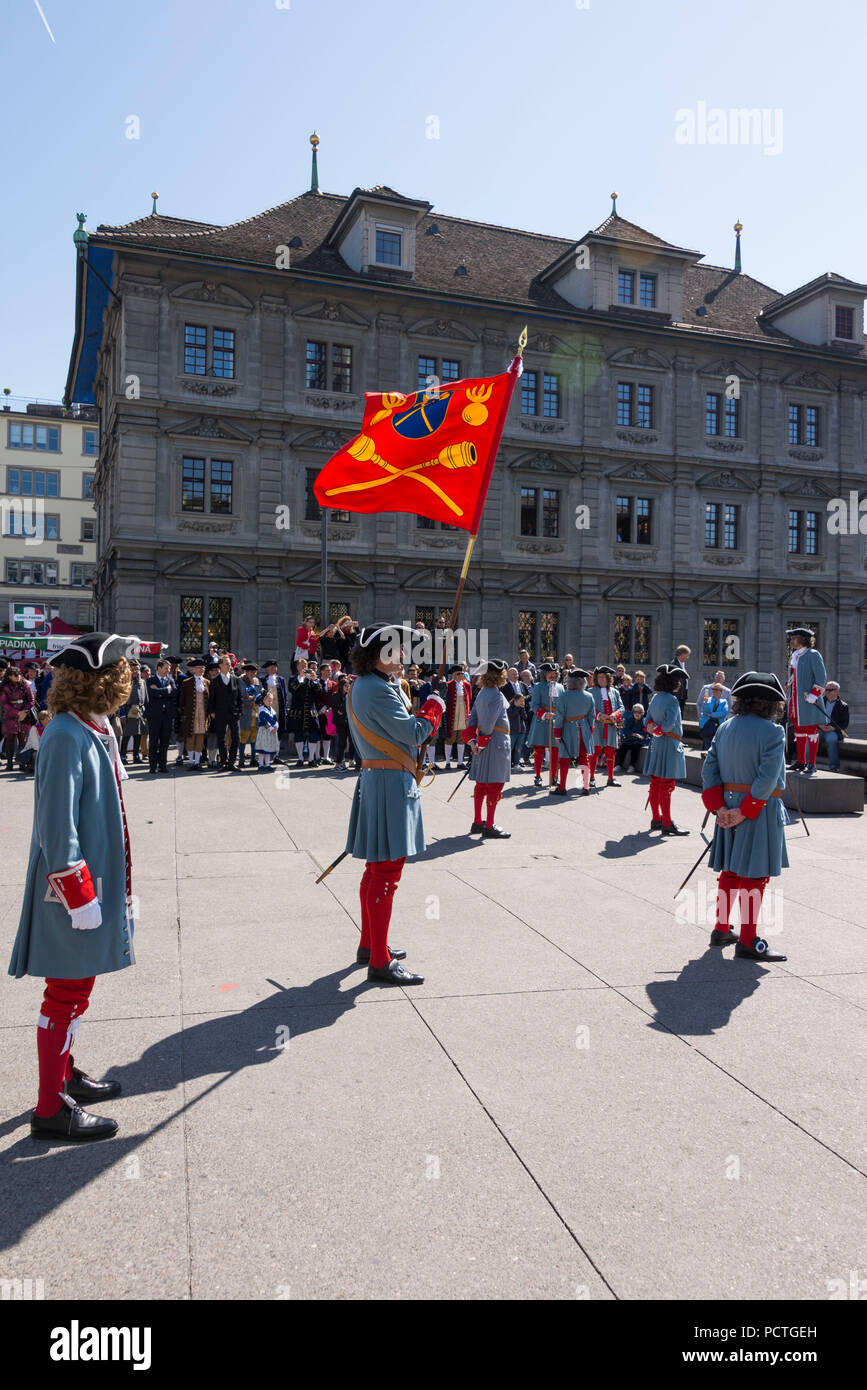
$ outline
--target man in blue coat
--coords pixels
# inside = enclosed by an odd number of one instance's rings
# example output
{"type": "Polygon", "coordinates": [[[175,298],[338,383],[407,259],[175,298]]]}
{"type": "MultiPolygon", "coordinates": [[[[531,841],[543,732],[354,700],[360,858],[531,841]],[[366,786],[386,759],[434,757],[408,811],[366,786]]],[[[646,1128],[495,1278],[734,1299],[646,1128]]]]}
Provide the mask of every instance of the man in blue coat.
{"type": "Polygon", "coordinates": [[[410,972],[400,963],[407,953],[387,945],[393,898],[406,858],[424,852],[425,844],[419,789],[419,747],[435,737],[446,705],[439,695],[430,694],[414,716],[402,697],[400,687],[390,681],[403,665],[404,628],[393,624],[379,624],[364,629],[350,657],[357,676],[347,697],[347,711],[355,745],[363,761],[351,808],[346,852],[367,862],[360,886],[361,939],[356,962],[368,964],[368,979],[390,985],[423,984],[423,977],[410,972]]]}
{"type": "Polygon", "coordinates": [[[783,831],[789,820],[781,798],[785,785],[785,734],[778,722],[785,706],[785,691],[775,673],[747,672],[733,686],[733,716],[719,727],[702,767],[703,799],[706,808],[716,816],[716,827],[710,853],[709,866],[719,872],[716,925],[709,943],[714,946],[734,945],[737,958],[764,961],[785,961],[787,956],[771,951],[766,940],[758,936],[757,923],[764,890],[770,877],[777,876],[789,865],[783,831]],[[740,938],[730,929],[730,918],[735,899],[740,899],[740,938]]]}
{"type": "Polygon", "coordinates": [[[686,768],[682,737],[681,697],[684,677],[681,667],[673,663],[668,665],[662,663],[657,669],[653,696],[647,711],[646,730],[653,736],[645,760],[644,771],[650,778],[649,797],[652,816],[650,830],[661,830],[663,835],[680,836],[691,833],[673,822],[671,811],[671,799],[676,780],[685,778],[686,768]]]}
{"type": "Polygon", "coordinates": [[[826,669],[821,655],[815,648],[815,639],[811,629],[800,627],[787,631],[786,636],[792,639],[793,647],[789,665],[788,694],[788,716],[794,730],[797,759],[792,769],[812,776],[815,772],[820,728],[826,722],[821,700],[827,679],[826,669]]]}
{"type": "Polygon", "coordinates": [[[53,717],[43,735],[36,762],[33,829],[22,911],[9,969],[10,975],[45,977],[45,989],[38,1024],[39,1096],[31,1118],[31,1136],[41,1140],[86,1142],[113,1136],[119,1128],[114,1120],[87,1112],[77,1102],[110,1100],[121,1092],[117,1082],[95,1082],[73,1064],[71,1048],[97,976],[134,964],[130,845],[120,784],[126,777],[108,717],[129,698],[132,680],[128,658],[138,653],[138,639],[96,632],[82,635],[50,660],[56,673],[48,697],[53,717]]]}
{"type": "Polygon", "coordinates": [[[559,786],[553,790],[555,794],[568,796],[566,783],[571,762],[576,759],[582,773],[584,795],[590,795],[590,762],[593,752],[594,741],[593,737],[596,709],[594,700],[587,688],[589,673],[585,670],[574,666],[567,669],[566,678],[568,688],[557,698],[555,722],[560,730],[558,750],[559,754],[559,786]]]}

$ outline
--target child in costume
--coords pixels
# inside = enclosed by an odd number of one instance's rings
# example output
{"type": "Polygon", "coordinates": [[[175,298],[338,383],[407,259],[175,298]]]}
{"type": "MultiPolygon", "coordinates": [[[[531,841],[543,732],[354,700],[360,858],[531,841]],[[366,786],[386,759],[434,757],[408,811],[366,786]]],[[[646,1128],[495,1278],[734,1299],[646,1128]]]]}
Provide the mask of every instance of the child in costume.
{"type": "Polygon", "coordinates": [[[430,693],[415,716],[407,708],[400,690],[389,679],[402,666],[402,643],[408,636],[400,626],[382,623],[363,629],[350,657],[357,677],[347,695],[347,709],[356,747],[362,759],[362,769],[355,787],[345,852],[366,861],[360,887],[361,939],[355,960],[368,964],[368,980],[391,985],[423,984],[423,977],[410,972],[401,963],[407,952],[389,947],[388,936],[393,900],[406,858],[424,852],[425,842],[418,782],[418,748],[429,738],[434,738],[445,708],[444,699],[430,693]]]}
{"type": "Polygon", "coordinates": [[[140,650],[137,638],[94,632],[80,636],[50,660],[55,674],[47,699],[53,716],[42,737],[36,762],[33,830],[23,906],[8,973],[18,978],[31,974],[46,979],[38,1030],[39,1094],[31,1119],[31,1136],[40,1140],[84,1142],[113,1136],[119,1127],[113,1119],[89,1113],[78,1103],[110,1100],[121,1093],[118,1082],[96,1082],[75,1066],[71,1049],[97,975],[120,970],[134,963],[130,846],[121,788],[126,776],[109,716],[129,698],[132,682],[129,659],[140,650]]]}
{"type": "Polygon", "coordinates": [[[681,742],[683,731],[679,696],[684,679],[682,668],[675,664],[662,664],[657,669],[654,687],[655,692],[647,711],[646,729],[652,735],[643,770],[650,775],[649,795],[652,817],[650,830],[661,830],[663,835],[683,836],[691,832],[674,824],[671,813],[671,798],[676,780],[685,778],[686,766],[683,746],[681,742]]]}
{"type": "Polygon", "coordinates": [[[615,763],[619,742],[619,732],[624,716],[624,705],[619,689],[614,685],[615,671],[609,666],[601,666],[594,669],[595,684],[592,693],[595,709],[595,722],[593,732],[594,750],[590,758],[590,786],[595,785],[595,771],[600,750],[604,747],[607,769],[607,787],[620,787],[614,776],[615,763]]]}
{"type": "Polygon", "coordinates": [[[278,723],[278,714],[274,706],[275,697],[270,686],[266,690],[258,709],[257,730],[255,748],[259,771],[270,769],[272,758],[279,751],[278,723]]]}
{"type": "Polygon", "coordinates": [[[473,754],[469,777],[474,784],[474,819],[469,834],[481,834],[483,838],[509,838],[511,834],[495,824],[494,818],[496,806],[501,797],[504,784],[510,780],[511,762],[511,744],[507,701],[502,691],[507,679],[507,667],[504,661],[488,660],[484,671],[479,674],[480,687],[472,707],[464,737],[473,754]],[[484,821],[482,817],[485,804],[487,809],[484,821]]]}
{"type": "Polygon", "coordinates": [[[593,755],[596,708],[594,698],[587,689],[588,672],[575,666],[567,669],[566,677],[568,688],[558,698],[556,704],[556,723],[560,730],[558,750],[559,756],[559,786],[553,789],[556,794],[567,796],[567,777],[572,761],[576,759],[582,774],[584,795],[590,795],[590,759],[593,755]]]}
{"type": "Polygon", "coordinates": [[[770,877],[777,877],[788,864],[784,833],[788,818],[782,799],[785,782],[785,734],[777,720],[782,716],[786,694],[776,674],[747,672],[733,684],[733,715],[719,727],[702,767],[703,803],[717,818],[709,861],[710,867],[719,871],[716,925],[710,939],[711,946],[735,945],[736,958],[765,961],[786,961],[786,956],[772,951],[756,929],[764,890],[770,877]],[[730,929],[730,918],[736,897],[740,903],[740,938],[730,929]]]}

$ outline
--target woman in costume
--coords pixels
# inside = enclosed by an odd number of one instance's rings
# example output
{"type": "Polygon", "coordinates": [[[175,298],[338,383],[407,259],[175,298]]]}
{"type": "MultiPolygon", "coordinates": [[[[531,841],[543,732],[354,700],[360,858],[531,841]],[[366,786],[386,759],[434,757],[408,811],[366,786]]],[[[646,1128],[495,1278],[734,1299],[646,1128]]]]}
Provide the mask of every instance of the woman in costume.
{"type": "Polygon", "coordinates": [[[393,899],[406,858],[424,852],[425,842],[417,774],[419,746],[435,736],[446,705],[442,698],[431,693],[414,716],[407,708],[399,688],[390,679],[401,667],[404,629],[388,623],[364,628],[350,658],[357,676],[347,696],[347,708],[354,742],[363,762],[355,789],[345,851],[366,862],[360,886],[361,938],[356,960],[368,964],[368,979],[391,985],[421,984],[424,978],[409,971],[400,963],[407,953],[387,945],[393,899]]]}
{"type": "Polygon", "coordinates": [[[652,816],[650,830],[661,830],[663,835],[683,836],[691,832],[673,823],[671,812],[671,798],[676,780],[685,778],[686,770],[684,751],[681,741],[683,732],[679,696],[684,680],[683,670],[678,666],[662,664],[657,669],[653,696],[647,711],[646,730],[652,735],[645,761],[644,772],[650,776],[649,796],[652,816]]]}
{"type": "Polygon", "coordinates": [[[734,945],[737,958],[764,961],[785,961],[787,956],[772,951],[756,929],[763,894],[770,877],[778,876],[789,865],[783,829],[789,820],[781,797],[785,786],[785,733],[778,721],[785,707],[786,693],[776,674],[749,672],[741,676],[732,687],[733,715],[718,729],[702,767],[703,803],[717,818],[709,860],[710,868],[719,871],[716,926],[711,935],[711,946],[734,945]],[[740,938],[731,930],[730,919],[736,897],[740,903],[740,938]]]}
{"type": "Polygon", "coordinates": [[[510,838],[510,833],[495,824],[494,818],[496,806],[501,797],[504,784],[510,780],[511,762],[511,743],[507,701],[502,691],[507,679],[507,667],[504,661],[488,660],[484,671],[478,673],[479,689],[470,713],[468,726],[463,736],[473,753],[469,776],[474,785],[474,818],[469,835],[481,834],[484,838],[510,838]],[[487,808],[486,817],[482,819],[485,803],[487,808]]]}
{"type": "Polygon", "coordinates": [[[566,671],[567,689],[558,698],[556,705],[556,723],[560,730],[558,750],[559,754],[559,787],[554,788],[555,794],[568,795],[566,783],[571,762],[576,759],[582,774],[584,796],[590,796],[590,761],[594,745],[593,737],[596,709],[594,698],[587,689],[588,671],[572,666],[566,671]]]}
{"type": "Polygon", "coordinates": [[[17,978],[32,975],[46,979],[38,1025],[39,1093],[31,1119],[31,1136],[41,1140],[84,1142],[113,1136],[119,1127],[113,1119],[89,1113],[78,1103],[109,1100],[121,1093],[118,1082],[96,1082],[74,1065],[71,1047],[89,1002],[96,976],[122,969],[134,963],[130,846],[121,788],[126,776],[108,716],[127,700],[132,686],[129,658],[138,652],[138,639],[96,632],[82,635],[50,660],[55,672],[47,700],[53,716],[41,739],[35,774],[33,830],[23,906],[8,973],[17,978]]]}
{"type": "Polygon", "coordinates": [[[619,731],[623,721],[624,711],[623,701],[619,690],[613,684],[615,673],[611,666],[601,666],[594,669],[595,683],[592,690],[596,718],[593,732],[594,750],[590,758],[590,785],[595,787],[595,771],[600,750],[604,747],[607,770],[607,787],[620,787],[614,777],[615,760],[619,743],[619,731]]]}

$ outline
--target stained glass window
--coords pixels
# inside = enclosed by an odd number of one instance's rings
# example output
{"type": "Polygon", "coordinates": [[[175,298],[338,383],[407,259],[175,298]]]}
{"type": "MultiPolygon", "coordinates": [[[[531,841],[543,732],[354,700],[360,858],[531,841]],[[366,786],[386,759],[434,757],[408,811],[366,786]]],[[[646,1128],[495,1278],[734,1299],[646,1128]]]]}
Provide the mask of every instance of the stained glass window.
{"type": "Polygon", "coordinates": [[[650,649],[651,619],[649,615],[636,615],[634,619],[634,646],[632,660],[636,663],[650,663],[650,649]]]}
{"type": "Polygon", "coordinates": [[[721,663],[722,667],[735,667],[741,664],[740,638],[739,631],[739,620],[725,617],[722,621],[722,656],[721,663]]]}
{"type": "Polygon", "coordinates": [[[182,653],[201,653],[203,648],[204,616],[204,599],[197,596],[180,596],[180,649],[182,653]]]}
{"type": "Polygon", "coordinates": [[[530,611],[521,611],[518,615],[518,650],[525,649],[530,653],[531,660],[537,656],[537,613],[530,611]]]}
{"type": "Polygon", "coordinates": [[[616,614],[614,618],[614,656],[615,662],[626,663],[631,660],[630,650],[631,640],[631,615],[616,614]]]}
{"type": "Polygon", "coordinates": [[[210,598],[208,613],[208,642],[215,642],[220,649],[229,649],[231,644],[231,599],[227,597],[210,598]]]}

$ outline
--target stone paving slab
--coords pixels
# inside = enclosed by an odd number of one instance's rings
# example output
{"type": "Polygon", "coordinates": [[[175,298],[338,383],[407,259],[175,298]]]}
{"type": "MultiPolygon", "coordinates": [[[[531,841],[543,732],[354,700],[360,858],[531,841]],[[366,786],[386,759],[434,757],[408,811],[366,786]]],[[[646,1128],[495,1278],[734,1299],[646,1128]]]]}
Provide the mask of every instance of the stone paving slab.
{"type": "MultiPolygon", "coordinates": [[[[0,1277],[43,1277],[47,1297],[266,1298],[825,1298],[828,1281],[863,1267],[867,1228],[860,1080],[867,1060],[867,927],[861,909],[867,877],[858,820],[832,817],[786,831],[792,869],[780,879],[786,964],[755,968],[707,947],[716,877],[700,868],[683,903],[674,893],[701,850],[699,794],[680,786],[674,815],[692,834],[662,843],[647,833],[646,779],[589,797],[549,798],[518,773],[497,812],[511,840],[469,840],[470,784],[447,803],[458,776],[444,773],[422,794],[429,851],[404,869],[392,933],[426,983],[406,992],[369,985],[356,963],[360,863],[346,858],[319,887],[315,876],[342,851],[355,778],[323,769],[285,775],[177,773],[156,779],[135,768],[126,789],[139,909],[136,967],[99,980],[77,1045],[89,1072],[121,1076],[128,1093],[111,1108],[123,1126],[119,1139],[85,1149],[37,1149],[28,1136],[41,982],[0,980],[3,1091],[0,1145],[5,1201],[0,1277]],[[69,1261],[67,1232],[88,1223],[90,1257],[69,1261]],[[116,1230],[126,1233],[118,1272],[116,1230]]],[[[0,888],[0,950],[11,948],[30,836],[32,783],[1,779],[0,858],[9,865],[0,888]]]]}

